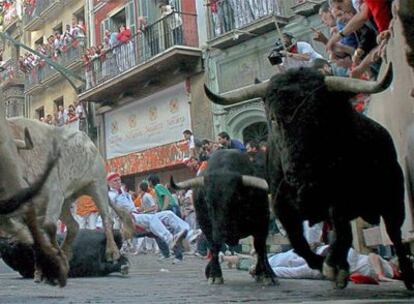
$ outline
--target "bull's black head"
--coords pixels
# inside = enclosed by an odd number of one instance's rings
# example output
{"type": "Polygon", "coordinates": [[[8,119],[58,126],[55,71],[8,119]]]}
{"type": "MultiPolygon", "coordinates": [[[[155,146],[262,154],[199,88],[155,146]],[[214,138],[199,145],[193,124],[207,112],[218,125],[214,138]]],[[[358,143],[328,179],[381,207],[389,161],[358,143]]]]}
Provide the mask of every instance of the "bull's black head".
{"type": "Polygon", "coordinates": [[[347,101],[350,96],[346,93],[332,92],[328,91],[324,77],[321,73],[309,68],[302,68],[298,70],[290,70],[283,74],[278,74],[272,77],[268,86],[265,101],[266,107],[271,120],[277,120],[278,124],[295,123],[303,122],[304,120],[308,121],[309,116],[318,117],[327,115],[328,111],[332,115],[334,114],[333,109],[346,108],[348,112],[352,109],[347,101]]]}

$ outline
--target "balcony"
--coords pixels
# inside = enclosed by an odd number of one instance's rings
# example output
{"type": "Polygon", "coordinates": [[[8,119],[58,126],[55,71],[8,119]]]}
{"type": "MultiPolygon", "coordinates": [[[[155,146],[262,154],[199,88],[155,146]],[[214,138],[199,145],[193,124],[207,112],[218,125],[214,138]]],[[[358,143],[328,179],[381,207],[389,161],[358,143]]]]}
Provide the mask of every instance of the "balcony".
{"type": "MultiPolygon", "coordinates": [[[[43,61],[40,61],[40,64],[31,70],[26,73],[25,88],[25,94],[32,94],[57,80],[61,77],[60,73],[55,70],[54,68],[47,64],[43,61]]],[[[64,67],[69,69],[73,71],[78,71],[82,66],[82,56],[85,52],[84,41],[77,40],[77,42],[67,46],[67,48],[56,58],[52,60],[64,67]]]]}
{"type": "Polygon", "coordinates": [[[17,60],[13,59],[9,59],[9,60],[3,63],[0,67],[0,86],[4,89],[11,86],[16,85],[23,85],[24,83],[24,74],[20,71],[17,60]]]}
{"type": "Polygon", "coordinates": [[[117,97],[122,92],[128,92],[133,95],[141,95],[151,81],[157,81],[162,77],[167,78],[171,75],[183,75],[193,71],[199,66],[202,53],[198,46],[197,16],[192,14],[177,13],[165,17],[148,26],[141,33],[135,34],[129,42],[120,44],[105,52],[85,66],[86,91],[80,95],[80,99],[97,102],[117,97]]]}
{"type": "Polygon", "coordinates": [[[209,20],[209,46],[222,49],[230,47],[257,36],[276,29],[275,22],[278,22],[282,27],[288,23],[287,12],[281,0],[267,0],[254,2],[246,1],[234,7],[231,1],[223,1],[214,6],[210,5],[208,12],[209,20]]]}
{"type": "Polygon", "coordinates": [[[308,17],[312,15],[317,14],[320,7],[324,2],[327,2],[324,0],[297,0],[294,6],[292,6],[292,9],[295,14],[301,15],[305,17],[308,17]]]}
{"type": "Polygon", "coordinates": [[[26,2],[23,8],[23,16],[24,30],[29,31],[35,31],[40,29],[44,23],[44,20],[47,20],[48,16],[53,15],[57,10],[61,8],[63,4],[61,0],[40,0],[34,1],[26,2]]]}
{"type": "Polygon", "coordinates": [[[19,19],[19,16],[17,12],[16,4],[14,1],[3,13],[3,31],[6,32],[13,28],[13,27],[19,19]]]}

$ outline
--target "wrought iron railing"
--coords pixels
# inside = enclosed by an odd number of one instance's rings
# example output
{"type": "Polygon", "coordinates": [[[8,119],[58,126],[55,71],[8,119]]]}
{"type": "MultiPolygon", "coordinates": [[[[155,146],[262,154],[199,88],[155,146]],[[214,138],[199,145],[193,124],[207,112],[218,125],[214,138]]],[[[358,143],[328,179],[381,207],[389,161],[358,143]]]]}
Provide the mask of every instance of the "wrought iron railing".
{"type": "Polygon", "coordinates": [[[17,12],[17,7],[16,2],[13,2],[6,10],[4,7],[3,16],[3,27],[6,28],[11,24],[16,21],[19,17],[19,16],[17,12]]]}
{"type": "MultiPolygon", "coordinates": [[[[58,56],[50,59],[63,66],[68,66],[76,61],[82,61],[82,56],[85,52],[85,43],[84,38],[77,38],[75,43],[70,44],[60,52],[58,56]]],[[[26,91],[35,85],[43,82],[53,74],[58,72],[55,69],[42,60],[40,60],[38,65],[25,73],[25,79],[26,91]]]]}
{"type": "Polygon", "coordinates": [[[0,83],[1,85],[5,85],[6,83],[22,81],[24,77],[23,73],[19,69],[17,60],[13,59],[10,59],[4,63],[0,66],[0,83]]]}
{"type": "Polygon", "coordinates": [[[241,28],[247,25],[251,24],[264,17],[272,15],[277,15],[284,16],[285,10],[284,12],[283,0],[251,0],[247,1],[231,0],[226,1],[216,1],[218,2],[210,1],[208,7],[210,40],[230,31],[241,28]]]}
{"type": "Polygon", "coordinates": [[[42,12],[54,2],[60,2],[60,0],[36,0],[38,1],[32,0],[28,0],[24,2],[23,9],[23,22],[25,25],[33,21],[34,19],[39,17],[42,12]]]}
{"type": "Polygon", "coordinates": [[[175,12],[147,26],[138,33],[134,34],[128,42],[124,43],[116,43],[112,48],[105,50],[98,56],[85,65],[86,90],[87,90],[126,71],[142,64],[166,50],[176,46],[183,46],[198,47],[197,15],[175,12]]]}

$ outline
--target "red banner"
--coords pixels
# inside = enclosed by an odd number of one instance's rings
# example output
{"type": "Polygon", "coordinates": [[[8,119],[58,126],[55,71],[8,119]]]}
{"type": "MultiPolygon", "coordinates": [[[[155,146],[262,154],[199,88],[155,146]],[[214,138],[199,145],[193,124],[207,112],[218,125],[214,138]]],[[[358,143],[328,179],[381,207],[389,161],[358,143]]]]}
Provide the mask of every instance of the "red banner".
{"type": "Polygon", "coordinates": [[[123,156],[107,160],[106,165],[107,172],[117,172],[123,175],[128,175],[163,169],[165,168],[172,167],[183,164],[183,158],[189,155],[187,142],[183,141],[166,145],[139,152],[133,153],[123,156]]]}

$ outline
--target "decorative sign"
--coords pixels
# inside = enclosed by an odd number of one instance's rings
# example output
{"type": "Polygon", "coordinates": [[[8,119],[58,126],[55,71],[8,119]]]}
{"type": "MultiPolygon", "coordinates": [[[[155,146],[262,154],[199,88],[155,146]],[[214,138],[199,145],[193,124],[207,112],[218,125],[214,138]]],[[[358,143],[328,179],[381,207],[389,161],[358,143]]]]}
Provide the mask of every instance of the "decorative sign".
{"type": "Polygon", "coordinates": [[[144,99],[137,101],[105,114],[105,131],[106,153],[108,159],[125,155],[180,141],[183,139],[182,131],[190,128],[190,122],[188,98],[185,92],[185,84],[183,83],[162,91],[144,99]]]}
{"type": "Polygon", "coordinates": [[[122,175],[128,175],[145,172],[175,167],[180,165],[183,166],[183,159],[189,155],[188,145],[186,141],[182,141],[161,146],[140,152],[133,153],[123,156],[110,159],[107,161],[106,166],[107,172],[118,172],[122,175]]]}

